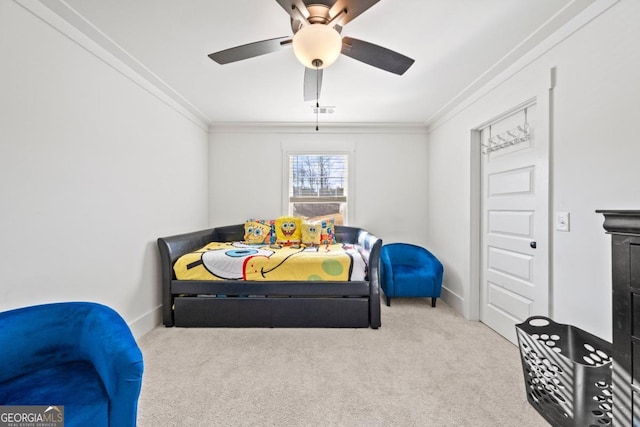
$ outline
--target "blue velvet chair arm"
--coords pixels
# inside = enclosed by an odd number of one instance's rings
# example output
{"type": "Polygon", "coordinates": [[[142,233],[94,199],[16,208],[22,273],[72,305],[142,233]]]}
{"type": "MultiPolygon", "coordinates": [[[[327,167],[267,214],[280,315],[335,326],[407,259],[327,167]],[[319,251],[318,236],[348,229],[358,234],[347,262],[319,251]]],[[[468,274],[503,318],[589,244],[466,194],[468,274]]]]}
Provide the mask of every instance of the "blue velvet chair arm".
{"type": "Polygon", "coordinates": [[[43,369],[71,362],[83,361],[91,363],[102,380],[109,399],[109,427],[128,427],[136,425],[137,403],[140,390],[143,368],[143,358],[127,324],[115,311],[101,304],[82,302],[67,302],[33,306],[7,311],[0,314],[0,348],[11,350],[2,352],[0,368],[0,383],[43,369]]]}
{"type": "Polygon", "coordinates": [[[435,273],[435,281],[438,285],[437,297],[440,297],[440,292],[442,285],[443,278],[444,268],[441,262],[432,254],[428,251],[430,260],[428,265],[431,265],[432,269],[435,273]]]}
{"type": "Polygon", "coordinates": [[[395,295],[395,287],[393,281],[393,269],[391,260],[390,256],[390,252],[387,248],[381,251],[380,258],[380,265],[381,269],[380,274],[381,286],[386,295],[395,295]]]}
{"type": "Polygon", "coordinates": [[[113,427],[120,426],[136,426],[137,402],[141,387],[143,368],[143,358],[141,352],[134,339],[128,326],[119,314],[105,306],[96,305],[95,309],[88,314],[84,323],[81,341],[83,350],[86,354],[87,359],[91,361],[102,380],[109,397],[109,425],[113,427]]]}

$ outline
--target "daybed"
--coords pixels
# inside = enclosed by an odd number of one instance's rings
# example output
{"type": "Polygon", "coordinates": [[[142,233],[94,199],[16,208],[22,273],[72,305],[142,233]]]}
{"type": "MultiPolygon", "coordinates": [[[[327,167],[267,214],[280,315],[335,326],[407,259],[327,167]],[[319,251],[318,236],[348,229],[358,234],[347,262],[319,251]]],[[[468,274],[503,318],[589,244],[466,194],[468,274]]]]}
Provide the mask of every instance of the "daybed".
{"type": "Polygon", "coordinates": [[[163,305],[163,322],[165,326],[201,327],[369,327],[376,329],[381,326],[379,283],[379,259],[382,240],[362,229],[348,226],[335,226],[335,235],[337,242],[357,250],[366,264],[366,275],[363,280],[347,281],[313,281],[287,280],[269,281],[247,280],[177,280],[174,270],[174,263],[183,255],[203,247],[211,242],[238,242],[243,240],[245,233],[244,224],[238,224],[161,238],[157,241],[161,258],[163,305]]]}

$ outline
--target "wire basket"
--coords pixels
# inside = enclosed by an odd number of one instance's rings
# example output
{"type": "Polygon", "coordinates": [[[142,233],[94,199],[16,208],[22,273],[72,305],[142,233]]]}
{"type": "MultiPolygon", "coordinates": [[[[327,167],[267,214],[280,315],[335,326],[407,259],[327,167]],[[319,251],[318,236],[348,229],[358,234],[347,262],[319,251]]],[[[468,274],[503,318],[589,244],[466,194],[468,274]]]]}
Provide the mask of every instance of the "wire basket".
{"type": "Polygon", "coordinates": [[[571,325],[559,324],[544,316],[534,316],[515,326],[518,340],[528,401],[551,425],[561,427],[599,427],[612,425],[612,344],[571,325]]]}

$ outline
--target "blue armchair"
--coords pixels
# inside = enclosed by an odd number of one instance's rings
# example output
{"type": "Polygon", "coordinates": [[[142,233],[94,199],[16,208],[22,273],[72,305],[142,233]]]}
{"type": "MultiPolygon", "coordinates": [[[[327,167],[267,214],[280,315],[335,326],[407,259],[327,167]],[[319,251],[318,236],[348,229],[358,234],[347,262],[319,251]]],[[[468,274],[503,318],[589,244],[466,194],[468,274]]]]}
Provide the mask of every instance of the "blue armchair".
{"type": "Polygon", "coordinates": [[[71,302],[39,305],[0,312],[0,405],[52,405],[64,412],[65,427],[92,426],[128,427],[136,425],[137,404],[142,382],[143,358],[127,324],[115,311],[103,305],[83,302],[71,302]]]}
{"type": "Polygon", "coordinates": [[[433,254],[423,247],[405,243],[393,243],[382,246],[380,258],[381,274],[381,286],[385,296],[387,306],[390,306],[390,298],[401,297],[431,297],[432,307],[436,307],[436,299],[440,297],[444,270],[442,264],[433,254]]]}

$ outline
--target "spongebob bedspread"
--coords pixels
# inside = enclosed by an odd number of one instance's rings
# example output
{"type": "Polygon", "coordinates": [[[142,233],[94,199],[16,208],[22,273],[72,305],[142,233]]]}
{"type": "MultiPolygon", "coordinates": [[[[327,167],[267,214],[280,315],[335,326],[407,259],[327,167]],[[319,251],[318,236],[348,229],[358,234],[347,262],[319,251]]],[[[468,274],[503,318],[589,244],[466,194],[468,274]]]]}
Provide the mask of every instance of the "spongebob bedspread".
{"type": "Polygon", "coordinates": [[[290,246],[274,247],[267,245],[252,245],[240,242],[213,242],[198,250],[181,256],[174,265],[175,276],[179,280],[241,280],[264,281],[361,281],[366,279],[366,264],[358,250],[351,245],[339,244],[295,248],[290,246]]]}

